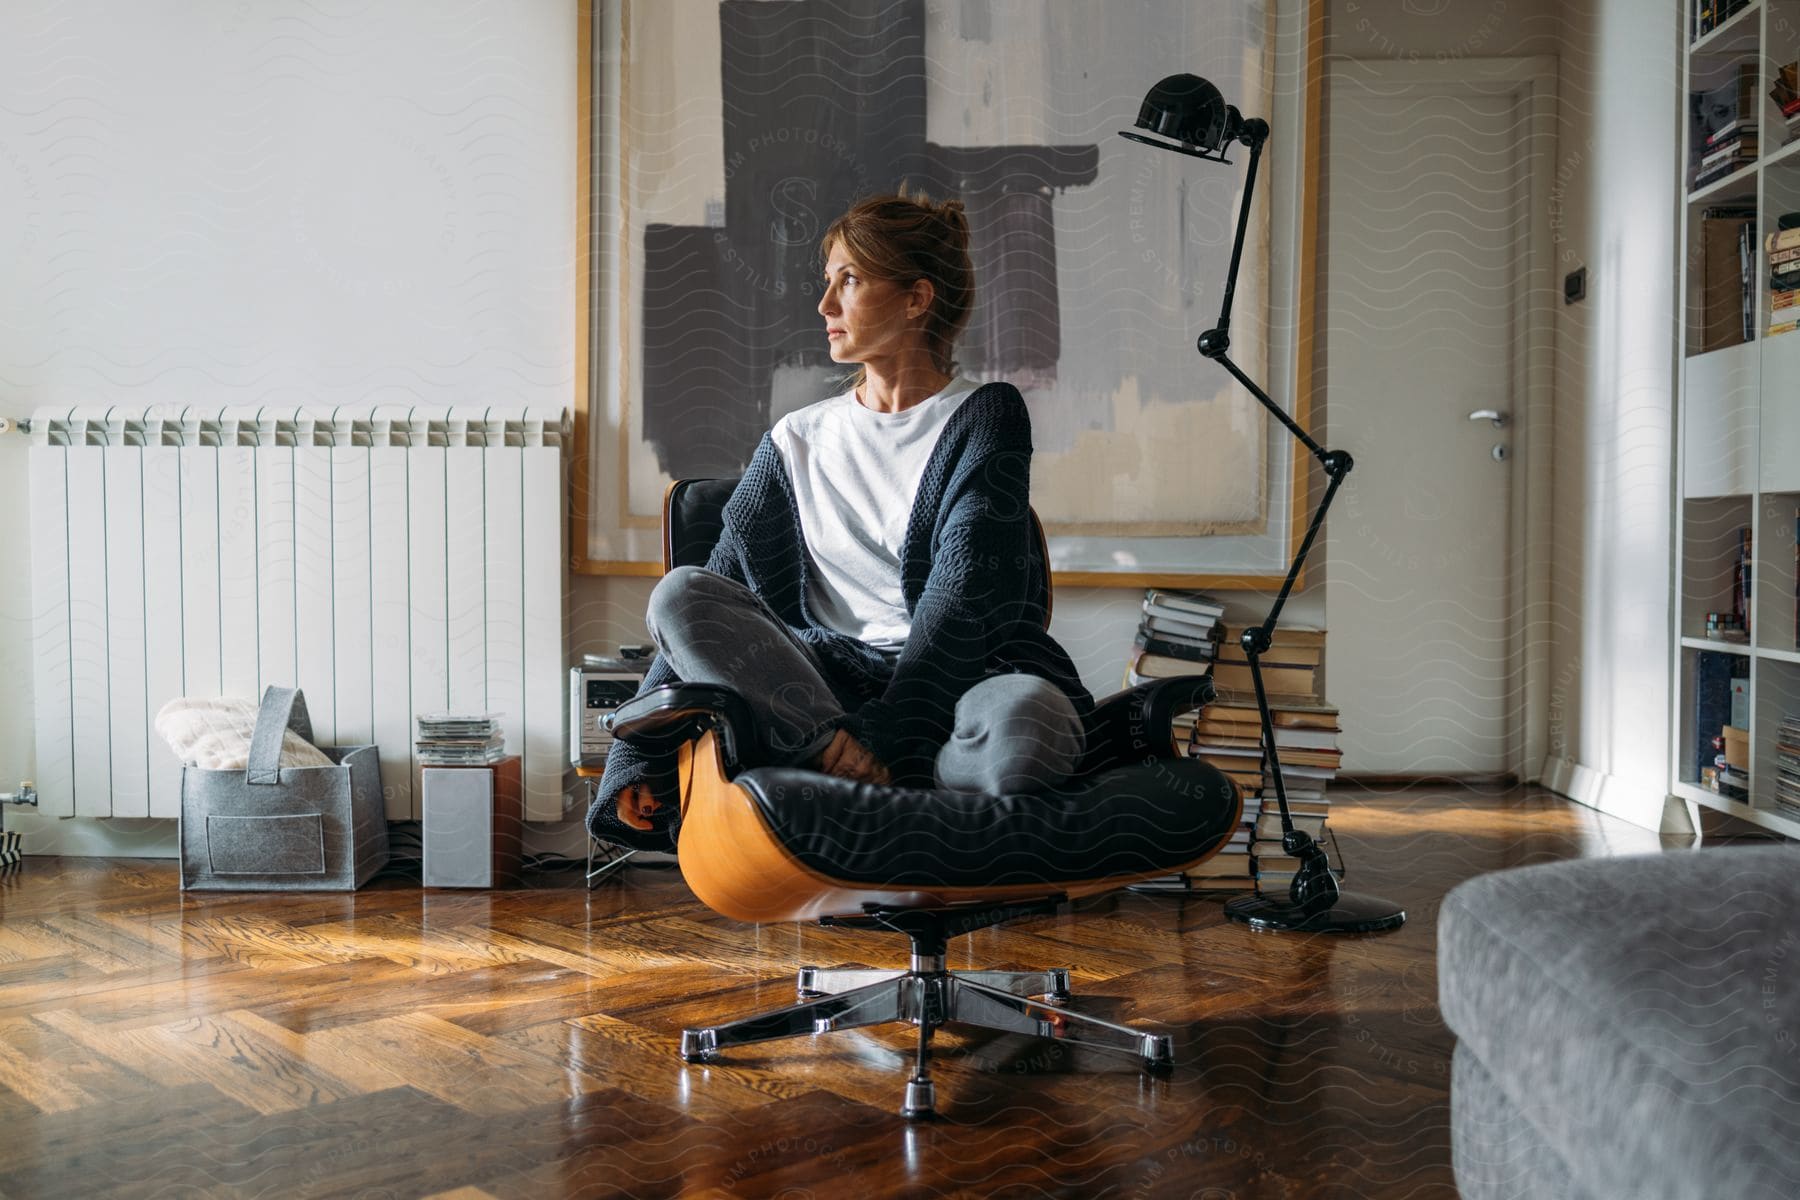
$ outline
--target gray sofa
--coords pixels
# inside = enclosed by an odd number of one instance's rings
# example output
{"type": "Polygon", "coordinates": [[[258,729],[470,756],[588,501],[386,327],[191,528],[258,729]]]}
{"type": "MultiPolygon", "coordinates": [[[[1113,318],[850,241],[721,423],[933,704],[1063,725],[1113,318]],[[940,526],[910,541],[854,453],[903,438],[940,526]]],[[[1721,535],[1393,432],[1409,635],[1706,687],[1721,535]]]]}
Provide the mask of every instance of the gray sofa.
{"type": "Polygon", "coordinates": [[[1499,872],[1469,880],[1447,895],[1439,926],[1439,990],[1442,1015],[1458,1039],[1452,1066],[1452,1149],[1457,1181],[1464,1199],[1709,1200],[1800,1198],[1800,847],[1782,844],[1573,861],[1499,872]]]}

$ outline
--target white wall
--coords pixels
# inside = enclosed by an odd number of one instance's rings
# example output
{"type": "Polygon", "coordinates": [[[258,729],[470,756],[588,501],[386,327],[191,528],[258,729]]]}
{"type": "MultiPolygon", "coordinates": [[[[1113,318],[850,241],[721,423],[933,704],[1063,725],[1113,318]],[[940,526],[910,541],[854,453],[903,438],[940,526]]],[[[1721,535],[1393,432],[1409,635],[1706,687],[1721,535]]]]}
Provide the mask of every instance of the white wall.
{"type": "MultiPolygon", "coordinates": [[[[1564,68],[1562,146],[1554,195],[1559,272],[1587,265],[1589,300],[1562,309],[1558,331],[1553,609],[1549,784],[1576,798],[1654,828],[1664,823],[1671,705],[1670,678],[1672,425],[1682,6],[1626,0],[1587,0],[1567,12],[1569,53],[1564,68]]],[[[1686,824],[1676,808],[1666,815],[1671,828],[1686,824]]]]}
{"type": "Polygon", "coordinates": [[[1560,60],[1559,140],[1549,211],[1556,277],[1586,265],[1589,299],[1557,310],[1550,621],[1528,635],[1550,643],[1547,786],[1652,828],[1665,822],[1670,700],[1669,674],[1671,433],[1681,5],[1615,0],[1330,0],[1331,52],[1351,57],[1450,59],[1551,54],[1560,60]]]}
{"type": "MultiPolygon", "coordinates": [[[[0,111],[0,415],[27,416],[36,408],[81,405],[514,404],[569,405],[574,397],[577,50],[576,0],[384,1],[381,5],[195,4],[179,0],[9,0],[0,7],[0,71],[8,96],[0,111]]],[[[25,440],[16,434],[0,438],[0,745],[0,791],[33,772],[28,529],[25,523],[25,440]]]]}

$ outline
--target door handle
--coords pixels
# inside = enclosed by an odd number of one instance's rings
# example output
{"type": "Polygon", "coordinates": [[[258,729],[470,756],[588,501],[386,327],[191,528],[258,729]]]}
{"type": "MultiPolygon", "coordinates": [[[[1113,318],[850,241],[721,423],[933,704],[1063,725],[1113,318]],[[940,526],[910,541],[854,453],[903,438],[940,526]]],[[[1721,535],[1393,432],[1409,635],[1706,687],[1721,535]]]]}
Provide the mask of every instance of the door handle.
{"type": "Polygon", "coordinates": [[[1473,421],[1488,420],[1497,428],[1504,427],[1508,421],[1508,414],[1492,409],[1483,409],[1468,413],[1468,418],[1473,421]]]}

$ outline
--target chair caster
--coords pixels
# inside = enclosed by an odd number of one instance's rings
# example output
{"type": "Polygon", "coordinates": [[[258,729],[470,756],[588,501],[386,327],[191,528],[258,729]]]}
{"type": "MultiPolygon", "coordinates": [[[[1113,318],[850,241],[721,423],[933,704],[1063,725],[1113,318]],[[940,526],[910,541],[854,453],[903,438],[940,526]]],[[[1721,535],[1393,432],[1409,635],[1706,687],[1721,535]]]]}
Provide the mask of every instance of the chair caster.
{"type": "Polygon", "coordinates": [[[685,1061],[691,1063],[710,1063],[718,1060],[720,1056],[713,1031],[709,1029],[684,1030],[681,1036],[679,1055],[685,1061]]]}
{"type": "Polygon", "coordinates": [[[802,1000],[816,998],[825,994],[818,986],[819,967],[809,965],[799,968],[796,983],[796,993],[798,998],[802,1000]]]}
{"type": "Polygon", "coordinates": [[[929,1080],[912,1079],[906,1084],[905,1098],[899,1114],[909,1120],[926,1120],[935,1117],[935,1084],[929,1080]]]}
{"type": "Polygon", "coordinates": [[[1159,1076],[1166,1076],[1173,1072],[1174,1064],[1172,1039],[1166,1035],[1144,1035],[1142,1039],[1142,1053],[1140,1059],[1142,1067],[1146,1072],[1159,1076]]]}

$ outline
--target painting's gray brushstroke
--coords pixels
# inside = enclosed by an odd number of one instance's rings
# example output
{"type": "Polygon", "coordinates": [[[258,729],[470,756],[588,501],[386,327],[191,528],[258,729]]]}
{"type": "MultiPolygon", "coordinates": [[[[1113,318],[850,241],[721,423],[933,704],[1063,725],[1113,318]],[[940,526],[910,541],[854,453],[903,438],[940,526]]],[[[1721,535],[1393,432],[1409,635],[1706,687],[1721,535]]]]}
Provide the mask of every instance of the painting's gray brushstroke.
{"type": "Polygon", "coordinates": [[[1061,312],[1057,288],[1056,245],[1052,200],[1056,191],[1094,182],[1099,150],[1092,145],[1071,147],[932,147],[932,188],[937,193],[961,195],[968,210],[975,272],[978,284],[976,306],[960,346],[963,369],[1009,379],[1022,388],[1051,386],[1061,351],[1061,312]]]}
{"type": "Polygon", "coordinates": [[[959,9],[959,33],[964,41],[987,43],[992,40],[993,21],[990,0],[964,0],[959,9]]]}
{"type": "Polygon", "coordinates": [[[646,227],[643,308],[644,436],[666,474],[679,477],[737,474],[770,422],[772,376],[777,367],[830,367],[818,315],[818,242],[830,220],[860,196],[892,189],[907,178],[938,194],[960,196],[970,208],[979,308],[958,358],[968,372],[1045,386],[1054,379],[1062,345],[1052,202],[1055,190],[1094,182],[1097,146],[945,148],[926,141],[923,0],[726,0],[720,6],[725,178],[724,224],[720,229],[655,225],[646,227]]]}
{"type": "MultiPolygon", "coordinates": [[[[1234,149],[1230,168],[1151,151],[1116,137],[1116,130],[1129,127],[1145,89],[1160,77],[1186,70],[1210,79],[1244,115],[1271,118],[1264,91],[1247,92],[1246,60],[1254,61],[1265,43],[1263,7],[1234,1],[1143,0],[1127,6],[1046,5],[1043,37],[1047,43],[1046,127],[1056,142],[1097,144],[1100,158],[1095,181],[1079,200],[1085,237],[1064,232],[1056,247],[1062,290],[1061,350],[1053,405],[1033,401],[1034,441],[1041,453],[1066,451],[1086,431],[1112,428],[1112,399],[1130,379],[1145,406],[1191,402],[1219,391],[1216,380],[1194,370],[1193,340],[1216,320],[1243,175],[1244,155],[1234,149]],[[1197,23],[1217,36],[1181,35],[1197,23]]],[[[1247,310],[1241,293],[1234,323],[1242,334],[1267,314],[1247,310]]],[[[1259,190],[1269,194],[1267,161],[1259,190]]]]}

